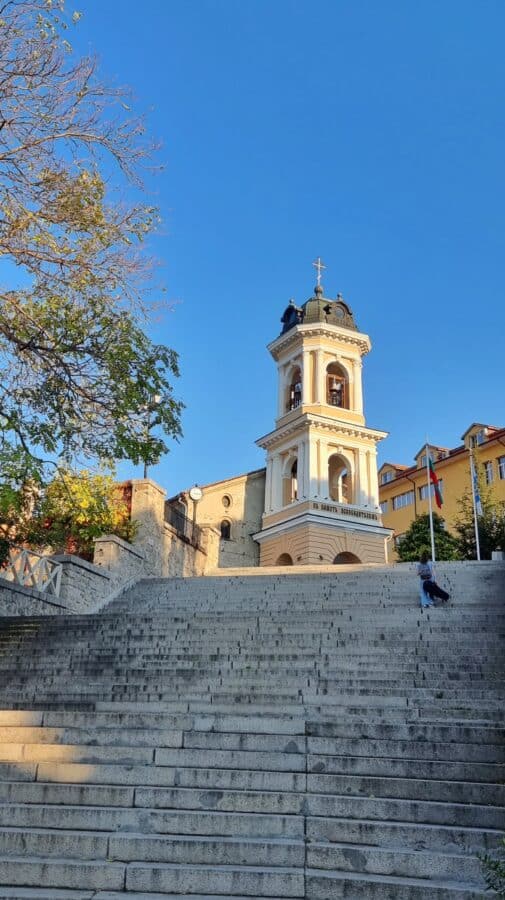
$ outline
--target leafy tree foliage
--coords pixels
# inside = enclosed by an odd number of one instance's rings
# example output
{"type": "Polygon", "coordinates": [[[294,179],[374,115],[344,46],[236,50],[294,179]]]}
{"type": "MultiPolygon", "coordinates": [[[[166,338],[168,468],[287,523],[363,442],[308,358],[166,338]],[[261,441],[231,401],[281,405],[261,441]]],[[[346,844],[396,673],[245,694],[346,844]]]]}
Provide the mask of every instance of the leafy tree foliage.
{"type": "MultiPolygon", "coordinates": [[[[505,503],[496,500],[493,493],[492,486],[485,484],[482,472],[478,469],[479,494],[481,499],[482,513],[478,518],[479,543],[481,559],[491,559],[492,551],[498,549],[505,549],[505,503]]],[[[459,515],[455,525],[460,553],[463,559],[477,559],[473,503],[471,490],[468,490],[458,502],[459,515]]]]}
{"type": "MultiPolygon", "coordinates": [[[[397,551],[401,561],[418,561],[423,550],[431,551],[431,544],[429,514],[417,517],[411,524],[399,545],[397,551]]],[[[444,520],[437,514],[433,512],[433,524],[436,559],[440,561],[459,559],[458,545],[456,539],[444,529],[443,524],[444,520]]]]}
{"type": "Polygon", "coordinates": [[[146,412],[155,394],[160,396],[155,422],[167,437],[179,437],[181,404],[173,397],[172,378],[178,374],[177,355],[172,349],[153,343],[144,331],[150,306],[145,299],[152,284],[152,265],[143,246],[158,221],[158,212],[147,204],[125,202],[125,186],[133,185],[138,196],[142,169],[155,149],[146,142],[144,121],[131,115],[126,91],[101,83],[94,58],[75,59],[66,36],[79,16],[67,17],[63,0],[4,0],[0,5],[0,255],[7,263],[0,285],[0,469],[4,477],[0,506],[12,510],[23,501],[8,494],[34,478],[41,481],[47,476],[47,460],[124,459],[153,463],[168,449],[164,439],[146,428],[146,412]]]}
{"type": "Polygon", "coordinates": [[[33,482],[30,489],[25,487],[24,504],[24,515],[17,519],[15,525],[15,540],[43,550],[50,547],[53,552],[66,551],[91,559],[93,555],[93,539],[107,533],[111,533],[131,542],[135,534],[135,524],[131,521],[127,502],[121,488],[116,482],[112,472],[92,473],[88,471],[73,472],[67,469],[60,469],[49,483],[41,488],[33,482]]]}

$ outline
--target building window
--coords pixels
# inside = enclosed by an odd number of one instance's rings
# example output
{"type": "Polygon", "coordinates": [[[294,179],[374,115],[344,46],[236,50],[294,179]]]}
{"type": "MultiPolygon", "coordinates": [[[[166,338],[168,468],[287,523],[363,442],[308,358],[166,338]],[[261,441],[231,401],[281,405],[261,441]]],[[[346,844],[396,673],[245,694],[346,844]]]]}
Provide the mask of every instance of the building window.
{"type": "Polygon", "coordinates": [[[405,538],[405,533],[401,533],[401,534],[394,535],[394,545],[397,550],[398,548],[405,538]]]}
{"type": "Polygon", "coordinates": [[[412,490],[392,498],[393,510],[397,510],[412,504],[414,503],[414,491],[412,490]]]}
{"type": "Polygon", "coordinates": [[[421,468],[426,467],[427,463],[427,459],[426,454],[425,454],[421,456],[420,461],[420,466],[421,468]]]}
{"type": "Polygon", "coordinates": [[[505,479],[505,456],[502,456],[498,458],[498,465],[499,477],[501,480],[505,479]]]}
{"type": "Polygon", "coordinates": [[[231,524],[229,520],[223,519],[220,526],[221,538],[223,540],[231,540],[231,524]]]}
{"type": "Polygon", "coordinates": [[[388,509],[388,504],[389,506],[388,500],[384,500],[386,501],[382,501],[380,505],[382,513],[384,514],[387,513],[388,509]]]}
{"type": "Polygon", "coordinates": [[[392,480],[393,480],[393,473],[390,471],[386,471],[388,472],[384,472],[381,476],[381,484],[386,484],[392,480]]]}
{"type": "MultiPolygon", "coordinates": [[[[420,500],[424,500],[428,499],[428,486],[429,485],[425,484],[418,488],[420,500]]],[[[439,479],[438,483],[440,490],[441,494],[443,494],[443,479],[439,479]]],[[[435,486],[432,484],[430,484],[430,493],[433,498],[435,494],[435,486]]]]}
{"type": "Polygon", "coordinates": [[[228,509],[231,505],[232,501],[230,496],[225,494],[222,498],[222,504],[225,509],[228,509]]]}
{"type": "Polygon", "coordinates": [[[488,461],[484,463],[484,468],[486,484],[490,484],[493,480],[494,476],[493,467],[493,461],[488,461]]]}
{"type": "Polygon", "coordinates": [[[486,434],[483,428],[470,437],[470,446],[473,447],[484,443],[486,439],[486,434]]]}

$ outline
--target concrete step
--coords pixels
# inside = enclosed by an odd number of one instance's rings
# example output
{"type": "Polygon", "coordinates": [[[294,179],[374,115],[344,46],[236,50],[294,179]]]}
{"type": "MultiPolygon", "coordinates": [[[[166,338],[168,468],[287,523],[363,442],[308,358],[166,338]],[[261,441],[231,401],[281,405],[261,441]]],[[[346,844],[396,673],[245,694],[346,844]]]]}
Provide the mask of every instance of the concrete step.
{"type": "Polygon", "coordinates": [[[356,820],[335,817],[325,818],[308,818],[307,823],[307,838],[309,842],[335,843],[358,845],[366,845],[384,848],[410,849],[419,852],[425,850],[463,854],[492,851],[501,844],[502,832],[494,829],[472,828],[463,828],[456,825],[451,826],[404,822],[392,822],[362,819],[356,820]]]}
{"type": "Polygon", "coordinates": [[[325,818],[334,817],[341,818],[407,822],[415,823],[490,829],[502,829],[505,818],[504,808],[500,807],[490,807],[478,804],[448,803],[432,801],[367,797],[344,797],[336,795],[309,795],[306,802],[307,815],[325,818]]]}
{"type": "Polygon", "coordinates": [[[407,799],[414,799],[448,802],[462,802],[488,805],[505,806],[505,784],[462,781],[451,781],[417,778],[400,778],[389,776],[384,777],[353,775],[317,775],[309,774],[307,778],[307,789],[310,793],[407,799]]]}
{"type": "Polygon", "coordinates": [[[106,889],[123,890],[125,877],[125,867],[123,863],[65,860],[49,860],[45,858],[28,857],[24,856],[0,857],[0,885],[17,885],[25,887],[48,888],[106,889]]]}
{"type": "Polygon", "coordinates": [[[193,810],[173,810],[136,808],[132,809],[100,807],[64,806],[60,808],[53,805],[0,804],[0,828],[56,829],[101,832],[127,831],[137,833],[141,832],[178,835],[196,835],[234,837],[288,838],[302,841],[304,830],[303,816],[251,813],[242,813],[193,810]]]}
{"type": "Polygon", "coordinates": [[[439,878],[484,884],[481,874],[480,863],[476,856],[452,852],[440,852],[424,849],[422,853],[413,849],[375,847],[364,844],[342,843],[314,843],[307,845],[307,867],[314,869],[328,869],[343,872],[375,874],[428,879],[439,878]]]}
{"type": "MultiPolygon", "coordinates": [[[[36,768],[37,782],[78,783],[83,781],[90,784],[174,787],[174,786],[222,789],[266,790],[297,792],[305,789],[306,779],[305,773],[217,768],[197,768],[158,766],[85,765],[81,764],[41,763],[36,768]]],[[[35,780],[35,765],[26,772],[26,780],[35,780]]],[[[11,780],[20,780],[17,767],[11,767],[11,780]]]]}
{"type": "Polygon", "coordinates": [[[163,864],[133,863],[128,866],[126,876],[126,891],[148,891],[177,894],[186,893],[202,893],[224,895],[235,894],[239,891],[246,896],[255,898],[276,896],[294,898],[305,898],[305,891],[303,869],[289,868],[280,869],[273,867],[205,866],[185,866],[173,864],[163,864]]]}
{"type": "Polygon", "coordinates": [[[503,765],[491,763],[470,763],[449,761],[406,759],[387,757],[357,757],[309,755],[307,759],[307,769],[310,774],[362,775],[407,778],[420,778],[450,781],[499,782],[503,779],[504,769],[503,765]]]}
{"type": "Polygon", "coordinates": [[[323,872],[312,869],[306,869],[306,900],[339,900],[343,898],[355,900],[472,900],[489,897],[483,887],[466,883],[462,880],[405,878],[405,877],[334,871],[323,872]]]}
{"type": "Polygon", "coordinates": [[[142,861],[158,863],[171,863],[188,865],[290,867],[304,867],[305,845],[303,840],[296,841],[285,838],[270,839],[256,838],[184,836],[176,835],[133,834],[133,835],[112,835],[109,840],[109,859],[128,862],[142,861]]]}

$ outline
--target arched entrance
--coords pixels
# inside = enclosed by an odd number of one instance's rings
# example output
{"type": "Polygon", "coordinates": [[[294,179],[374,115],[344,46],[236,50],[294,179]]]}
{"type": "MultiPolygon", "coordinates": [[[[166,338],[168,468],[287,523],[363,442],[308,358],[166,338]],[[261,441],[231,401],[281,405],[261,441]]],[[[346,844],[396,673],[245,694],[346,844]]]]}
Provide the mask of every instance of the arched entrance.
{"type": "Polygon", "coordinates": [[[293,561],[291,556],[287,553],[282,553],[278,558],[276,562],[276,566],[288,566],[293,565],[293,561]]]}
{"type": "Polygon", "coordinates": [[[334,564],[358,564],[362,561],[354,554],[350,552],[342,552],[337,555],[333,561],[334,564]]]}

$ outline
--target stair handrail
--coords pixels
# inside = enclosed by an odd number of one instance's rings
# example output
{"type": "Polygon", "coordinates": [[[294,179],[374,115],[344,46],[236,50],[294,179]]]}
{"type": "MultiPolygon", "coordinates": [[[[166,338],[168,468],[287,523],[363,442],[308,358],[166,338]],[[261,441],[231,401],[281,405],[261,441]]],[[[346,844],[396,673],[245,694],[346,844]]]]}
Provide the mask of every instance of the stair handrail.
{"type": "Polygon", "coordinates": [[[9,559],[2,574],[5,579],[25,587],[31,588],[54,597],[59,597],[61,584],[62,570],[62,564],[54,561],[50,556],[39,553],[33,550],[15,545],[11,545],[9,552],[9,559]]]}

